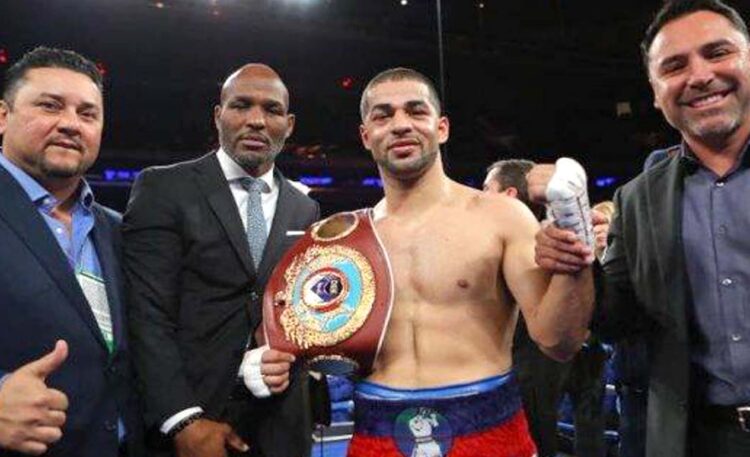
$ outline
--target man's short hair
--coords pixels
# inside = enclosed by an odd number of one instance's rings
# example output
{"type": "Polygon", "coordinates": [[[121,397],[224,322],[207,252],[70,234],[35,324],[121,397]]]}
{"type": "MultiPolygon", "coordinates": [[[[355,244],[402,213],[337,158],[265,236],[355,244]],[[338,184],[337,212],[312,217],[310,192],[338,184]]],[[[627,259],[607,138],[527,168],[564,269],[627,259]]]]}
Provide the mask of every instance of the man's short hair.
{"type": "Polygon", "coordinates": [[[719,0],[671,0],[666,2],[662,8],[658,11],[646,31],[640,46],[644,66],[648,74],[649,58],[649,52],[655,38],[661,29],[668,23],[680,18],[699,11],[709,11],[725,17],[733,26],[737,30],[742,33],[744,37],[750,41],[750,35],[746,23],[736,10],[719,0]]]}
{"type": "Polygon", "coordinates": [[[369,108],[367,99],[367,95],[370,90],[377,85],[385,82],[394,81],[410,80],[420,82],[427,86],[430,100],[438,115],[442,114],[442,107],[439,95],[432,80],[423,74],[413,69],[402,67],[399,67],[386,70],[378,74],[369,81],[362,94],[360,105],[360,114],[363,121],[367,114],[369,108]]]}
{"type": "Polygon", "coordinates": [[[529,197],[526,175],[536,165],[532,161],[521,159],[498,160],[487,168],[487,174],[497,170],[493,177],[498,182],[501,192],[510,187],[517,189],[517,199],[526,205],[539,220],[543,218],[545,209],[542,205],[532,202],[529,197]]]}
{"type": "Polygon", "coordinates": [[[70,50],[65,50],[40,46],[28,52],[8,69],[5,76],[3,99],[12,106],[13,99],[24,78],[29,70],[40,68],[58,68],[67,69],[87,76],[95,83],[99,90],[103,93],[103,79],[95,63],[80,54],[70,50]]]}

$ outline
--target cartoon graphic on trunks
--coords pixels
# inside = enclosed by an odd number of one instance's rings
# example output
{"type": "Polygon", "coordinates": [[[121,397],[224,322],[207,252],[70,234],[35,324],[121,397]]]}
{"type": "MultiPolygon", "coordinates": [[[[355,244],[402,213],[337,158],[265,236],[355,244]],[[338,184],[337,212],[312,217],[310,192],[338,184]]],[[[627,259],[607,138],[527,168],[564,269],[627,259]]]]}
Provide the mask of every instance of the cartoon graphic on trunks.
{"type": "Polygon", "coordinates": [[[436,411],[430,408],[419,407],[421,408],[410,408],[401,413],[396,420],[394,434],[399,448],[405,457],[444,457],[449,451],[451,446],[452,434],[448,421],[436,411]]]}

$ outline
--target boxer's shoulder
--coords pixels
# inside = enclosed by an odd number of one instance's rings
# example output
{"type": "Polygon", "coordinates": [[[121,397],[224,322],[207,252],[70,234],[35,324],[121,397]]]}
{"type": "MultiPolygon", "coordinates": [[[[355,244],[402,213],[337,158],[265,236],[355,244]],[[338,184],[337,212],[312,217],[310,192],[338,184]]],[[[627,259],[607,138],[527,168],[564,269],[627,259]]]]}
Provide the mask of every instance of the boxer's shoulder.
{"type": "Polygon", "coordinates": [[[503,221],[506,223],[514,221],[523,222],[527,222],[530,220],[535,220],[533,215],[526,205],[516,198],[511,197],[504,194],[484,192],[479,192],[480,196],[477,197],[477,210],[486,213],[485,217],[497,221],[503,221]]]}
{"type": "Polygon", "coordinates": [[[538,228],[538,223],[528,207],[516,199],[502,194],[474,191],[464,213],[460,218],[454,218],[456,222],[461,224],[466,235],[473,237],[479,236],[496,238],[501,242],[520,237],[529,238],[538,228]]]}
{"type": "Polygon", "coordinates": [[[501,209],[507,205],[507,201],[509,198],[503,194],[497,193],[485,192],[475,189],[470,189],[469,197],[467,200],[469,204],[469,208],[473,210],[484,211],[501,209]]]}

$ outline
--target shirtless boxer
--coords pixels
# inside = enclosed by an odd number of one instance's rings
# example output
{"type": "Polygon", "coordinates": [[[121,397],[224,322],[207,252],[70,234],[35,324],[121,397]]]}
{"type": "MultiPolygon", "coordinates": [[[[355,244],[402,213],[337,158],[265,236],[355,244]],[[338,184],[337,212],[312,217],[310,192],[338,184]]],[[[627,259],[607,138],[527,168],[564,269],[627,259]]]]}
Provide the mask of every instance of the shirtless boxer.
{"type": "MultiPolygon", "coordinates": [[[[357,386],[355,397],[355,430],[348,456],[530,456],[535,453],[512,374],[511,345],[519,307],[524,314],[532,338],[545,353],[558,360],[569,360],[585,340],[593,301],[592,277],[588,268],[573,274],[552,274],[541,271],[534,262],[534,236],[540,227],[529,210],[516,200],[471,189],[446,177],[438,148],[449,139],[449,120],[441,114],[437,93],[429,79],[414,70],[399,68],[382,72],[369,83],[362,96],[360,133],[364,145],[372,154],[384,184],[385,198],[374,208],[376,227],[389,257],[395,283],[395,299],[387,332],[372,374],[357,386]]],[[[549,176],[531,176],[530,192],[543,196],[549,176]]]]}

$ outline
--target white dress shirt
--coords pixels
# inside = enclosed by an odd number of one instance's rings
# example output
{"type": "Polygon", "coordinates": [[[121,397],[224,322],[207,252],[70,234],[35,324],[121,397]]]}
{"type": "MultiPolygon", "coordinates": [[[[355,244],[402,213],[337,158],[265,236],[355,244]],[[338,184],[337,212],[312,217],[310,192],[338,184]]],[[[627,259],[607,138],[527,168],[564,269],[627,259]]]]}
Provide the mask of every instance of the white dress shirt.
{"type": "MultiPolygon", "coordinates": [[[[249,193],[245,187],[241,184],[241,179],[251,176],[230,157],[223,149],[219,149],[217,156],[221,168],[224,175],[227,180],[239,212],[245,232],[247,228],[247,208],[249,193]]],[[[272,165],[269,171],[257,178],[268,184],[261,195],[261,203],[267,230],[269,234],[275,213],[279,192],[279,188],[273,176],[274,166],[272,165]]]]}

